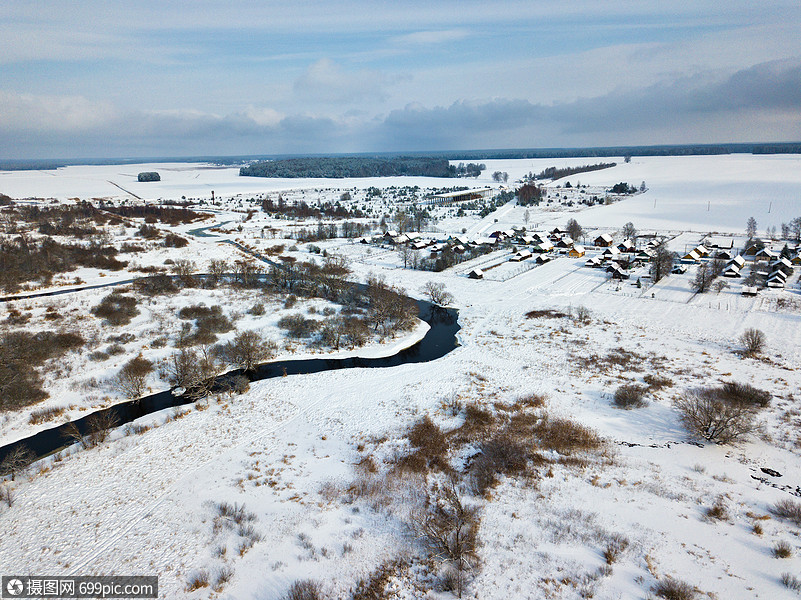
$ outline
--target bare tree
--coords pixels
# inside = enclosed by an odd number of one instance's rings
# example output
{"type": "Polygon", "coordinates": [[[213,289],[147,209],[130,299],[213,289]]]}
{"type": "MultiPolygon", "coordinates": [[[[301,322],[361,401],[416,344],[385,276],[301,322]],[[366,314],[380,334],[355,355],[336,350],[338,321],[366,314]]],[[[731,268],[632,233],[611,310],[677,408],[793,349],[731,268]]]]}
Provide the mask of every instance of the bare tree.
{"type": "Polygon", "coordinates": [[[146,389],[146,383],[148,375],[153,371],[153,363],[149,360],[139,355],[124,365],[116,377],[114,382],[118,390],[125,394],[129,398],[137,398],[143,395],[146,389]]]}
{"type": "Polygon", "coordinates": [[[446,306],[453,301],[453,296],[447,291],[443,283],[439,283],[432,281],[428,281],[423,288],[423,291],[432,303],[441,306],[446,306]]]}
{"type": "Polygon", "coordinates": [[[691,285],[692,289],[697,293],[705,293],[709,288],[714,278],[712,269],[706,262],[699,265],[691,285]]]}
{"type": "Polygon", "coordinates": [[[675,259],[675,254],[669,251],[664,243],[663,243],[656,247],[652,258],[650,270],[652,279],[655,284],[658,281],[669,274],[673,266],[675,259]]]}
{"type": "Polygon", "coordinates": [[[194,262],[184,259],[179,259],[174,261],[172,268],[173,273],[184,283],[188,285],[193,283],[194,280],[193,275],[196,271],[196,266],[194,262]]]}
{"type": "Polygon", "coordinates": [[[750,328],[745,331],[740,337],[739,340],[744,347],[746,356],[755,356],[761,353],[764,348],[766,341],[765,335],[761,330],[750,328]]]}
{"type": "Polygon", "coordinates": [[[413,527],[425,541],[437,559],[451,565],[456,571],[457,597],[461,598],[467,582],[467,576],[479,566],[479,559],[477,550],[479,517],[477,508],[466,506],[456,487],[456,481],[452,478],[448,484],[439,489],[437,495],[428,499],[428,511],[413,522],[413,527]]]}
{"type": "Polygon", "coordinates": [[[247,371],[252,371],[258,363],[263,362],[275,355],[276,347],[275,342],[267,341],[258,333],[254,331],[245,331],[238,334],[233,340],[218,347],[219,356],[227,362],[247,371]]]}
{"type": "Polygon", "coordinates": [[[576,220],[571,218],[567,221],[566,230],[569,236],[575,241],[579,241],[583,234],[583,229],[576,220]]]}
{"type": "Polygon", "coordinates": [[[686,392],[675,403],[681,414],[681,418],[687,427],[696,434],[705,439],[723,444],[735,441],[752,432],[756,429],[756,412],[760,406],[740,401],[733,401],[725,396],[719,388],[703,388],[686,392]]]}
{"type": "Polygon", "coordinates": [[[627,222],[622,228],[621,232],[624,238],[632,241],[636,240],[637,231],[632,222],[627,222]]]}
{"type": "Polygon", "coordinates": [[[18,444],[8,452],[3,460],[0,464],[0,475],[10,475],[13,482],[15,479],[16,475],[25,470],[35,459],[35,455],[23,444],[18,444]]]}
{"type": "Polygon", "coordinates": [[[229,269],[229,265],[225,260],[219,259],[212,259],[208,265],[209,280],[215,286],[219,284],[223,276],[229,269]]]}

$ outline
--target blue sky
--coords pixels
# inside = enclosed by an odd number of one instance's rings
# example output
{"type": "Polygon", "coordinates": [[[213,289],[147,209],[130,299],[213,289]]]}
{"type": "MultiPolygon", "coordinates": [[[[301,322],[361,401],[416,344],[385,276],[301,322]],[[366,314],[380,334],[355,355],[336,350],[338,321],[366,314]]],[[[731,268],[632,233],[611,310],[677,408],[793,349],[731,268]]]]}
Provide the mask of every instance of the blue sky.
{"type": "Polygon", "coordinates": [[[459,149],[801,140],[801,3],[793,1],[549,1],[369,1],[219,2],[214,0],[129,2],[85,0],[76,3],[6,1],[0,8],[0,158],[160,156],[459,149]]]}

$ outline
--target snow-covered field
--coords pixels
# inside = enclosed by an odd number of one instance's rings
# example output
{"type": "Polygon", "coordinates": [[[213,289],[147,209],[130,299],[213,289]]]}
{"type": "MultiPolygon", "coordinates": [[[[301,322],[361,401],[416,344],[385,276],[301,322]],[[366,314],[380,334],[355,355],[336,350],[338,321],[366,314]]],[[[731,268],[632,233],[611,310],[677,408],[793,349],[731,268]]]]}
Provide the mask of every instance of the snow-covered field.
{"type": "MultiPolygon", "coordinates": [[[[789,305],[777,309],[777,298],[798,300],[797,284],[744,299],[737,287],[695,296],[689,288],[692,272],[637,289],[631,280],[615,284],[580,260],[562,256],[535,268],[497,267],[498,279],[469,280],[460,266],[437,274],[400,268],[396,252],[339,239],[317,243],[322,250],[347,256],[354,280],[380,274],[417,297],[428,280],[444,283],[460,313],[459,347],[439,361],[381,369],[352,369],[262,381],[240,396],[212,398],[182,412],[150,415],[140,422],[150,428],[139,435],[118,431],[110,442],[37,465],[13,483],[14,506],[0,508],[0,559],[7,574],[159,574],[160,598],[278,599],[296,579],[318,579],[326,597],[349,598],[356,583],[390,560],[407,561],[387,579],[387,598],[449,598],[430,574],[443,566],[426,562],[408,512],[422,509],[414,478],[380,479],[410,447],[404,433],[425,414],[446,432],[465,424],[467,404],[495,412],[529,394],[545,395],[547,414],[585,424],[608,441],[602,455],[532,467],[533,476],[503,477],[487,496],[467,496],[480,510],[479,561],[465,598],[647,598],[654,583],[671,576],[694,585],[700,597],[731,599],[795,597],[780,580],[784,572],[801,578],[801,535],[798,526],[770,515],[769,508],[779,500],[801,501],[801,405],[801,312],[789,305]],[[686,390],[735,380],[771,391],[771,405],[761,413],[762,431],[735,445],[696,444],[682,424],[672,401],[686,390]],[[621,411],[610,404],[616,387],[650,375],[669,378],[671,385],[648,392],[646,407],[621,411]],[[768,341],[761,358],[742,358],[738,338],[748,327],[762,330],[768,341]],[[220,518],[219,502],[244,504],[254,515],[251,531],[220,518]],[[528,311],[551,308],[568,313],[581,306],[590,310],[587,324],[570,317],[526,318],[528,311]],[[370,477],[390,491],[356,495],[357,482],[370,477]],[[613,562],[603,557],[610,540],[625,537],[627,544],[613,562]],[[190,592],[187,584],[206,570],[211,584],[190,592]],[[781,541],[790,545],[790,558],[774,558],[773,548],[781,541]],[[631,356],[621,367],[607,360],[621,348],[631,356]],[[707,516],[716,503],[725,507],[724,520],[707,516]],[[372,460],[377,468],[370,476],[364,465],[372,460]],[[230,580],[211,588],[230,569],[230,580]],[[457,396],[463,410],[451,410],[457,396]]],[[[612,169],[572,176],[573,184],[647,183],[647,192],[613,204],[582,210],[528,210],[540,230],[575,218],[587,229],[616,229],[631,220],[639,230],[688,231],[673,242],[682,248],[710,230],[741,234],[750,215],[765,229],[801,216],[801,156],[635,158],[612,169]]],[[[344,188],[398,185],[443,186],[441,180],[267,180],[238,178],[234,170],[203,169],[193,165],[134,165],[122,167],[72,167],[49,173],[1,173],[0,191],[14,197],[87,198],[124,195],[108,180],[146,198],[228,197],[302,188],[333,198],[344,188]],[[161,183],[136,184],[136,172],[159,170],[161,183]]],[[[229,223],[230,233],[214,238],[194,237],[183,250],[156,250],[136,260],[160,265],[169,252],[198,261],[235,255],[220,239],[241,239],[257,247],[280,242],[259,237],[263,226],[288,227],[259,214],[236,228],[243,215],[219,206],[215,220],[229,223]]],[[[523,223],[524,209],[508,204],[483,219],[441,210],[440,233],[477,233],[523,223]]],[[[603,159],[490,161],[475,186],[486,186],[493,171],[507,171],[512,179],[555,165],[592,163],[603,159]]],[[[105,292],[91,291],[53,302],[93,305],[105,292]]],[[[79,276],[89,283],[123,275],[86,271],[79,276]]],[[[242,298],[225,307],[242,312],[254,299],[242,298]]],[[[28,300],[32,313],[45,312],[45,301],[28,300]]],[[[89,378],[88,362],[81,357],[73,365],[89,378]]],[[[292,257],[309,257],[308,245],[299,244],[292,257]]],[[[220,294],[197,300],[226,304],[220,294]]],[[[66,389],[47,402],[65,401],[66,389]]],[[[448,457],[456,468],[466,456],[448,457]]]]}

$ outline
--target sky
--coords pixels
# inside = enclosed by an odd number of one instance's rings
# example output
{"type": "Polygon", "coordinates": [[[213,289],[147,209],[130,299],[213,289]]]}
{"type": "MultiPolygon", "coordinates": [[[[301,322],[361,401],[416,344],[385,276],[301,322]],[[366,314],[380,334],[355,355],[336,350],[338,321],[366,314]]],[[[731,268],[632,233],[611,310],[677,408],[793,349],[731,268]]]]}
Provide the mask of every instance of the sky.
{"type": "Polygon", "coordinates": [[[7,0],[0,5],[0,158],[78,158],[364,152],[786,141],[801,141],[801,1],[615,0],[481,0],[437,1],[426,0],[232,1],[7,0]]]}

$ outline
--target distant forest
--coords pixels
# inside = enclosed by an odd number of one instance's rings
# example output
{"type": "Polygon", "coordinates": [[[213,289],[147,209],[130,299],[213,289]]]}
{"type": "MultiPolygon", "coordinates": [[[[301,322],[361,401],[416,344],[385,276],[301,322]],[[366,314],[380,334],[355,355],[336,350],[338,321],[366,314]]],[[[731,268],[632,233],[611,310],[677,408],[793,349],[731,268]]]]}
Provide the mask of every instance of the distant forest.
{"type": "MultiPolygon", "coordinates": [[[[712,155],[741,153],[764,154],[801,154],[801,142],[779,142],[775,143],[738,143],[716,144],[594,147],[586,148],[546,148],[432,151],[399,153],[393,152],[370,154],[371,159],[387,159],[405,157],[410,159],[433,158],[443,159],[452,158],[474,161],[497,159],[558,158],[628,156],[671,156],[712,155]]],[[[304,158],[309,155],[287,154],[270,155],[208,156],[115,158],[45,159],[0,159],[0,170],[48,170],[73,165],[117,165],[168,162],[203,162],[223,166],[239,165],[255,160],[271,160],[275,161],[293,158],[304,158]]],[[[367,154],[341,155],[339,157],[367,158],[367,154]]]]}
{"type": "Polygon", "coordinates": [[[616,163],[612,162],[613,163],[599,163],[595,164],[561,168],[551,167],[544,169],[543,171],[536,175],[536,179],[551,179],[555,180],[575,174],[600,170],[616,166],[616,163]]]}
{"type": "Polygon", "coordinates": [[[297,158],[260,162],[240,168],[240,176],[247,176],[281,178],[349,178],[403,176],[451,177],[478,176],[486,168],[484,164],[461,163],[457,166],[451,165],[446,158],[419,157],[355,157],[319,157],[297,158]]]}

